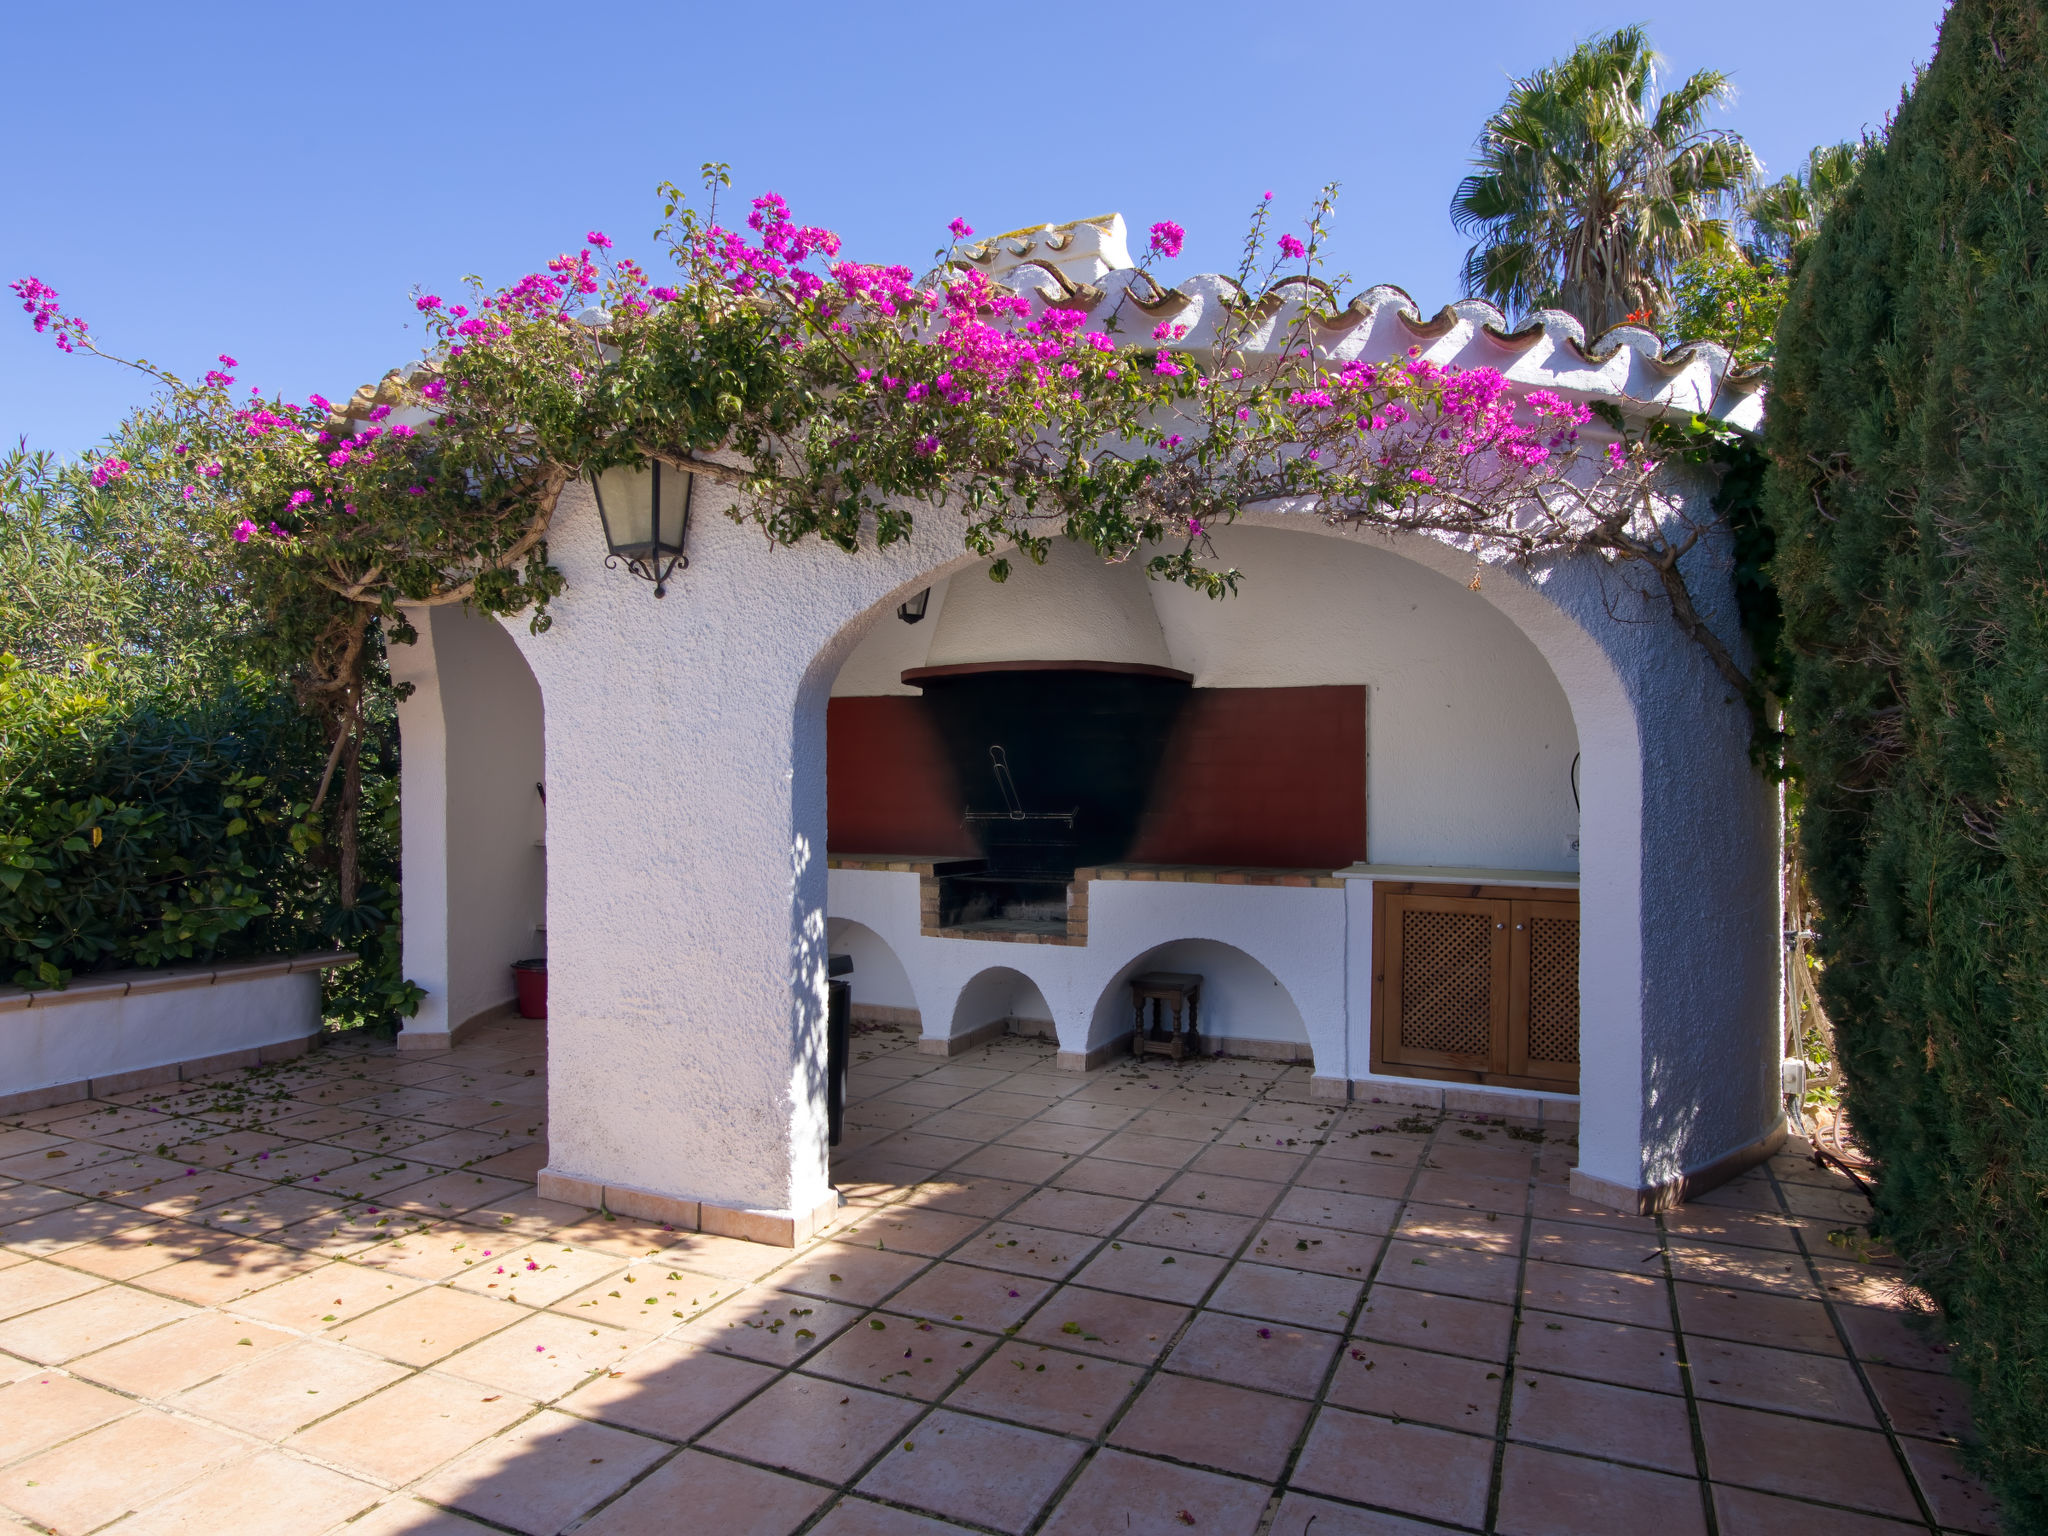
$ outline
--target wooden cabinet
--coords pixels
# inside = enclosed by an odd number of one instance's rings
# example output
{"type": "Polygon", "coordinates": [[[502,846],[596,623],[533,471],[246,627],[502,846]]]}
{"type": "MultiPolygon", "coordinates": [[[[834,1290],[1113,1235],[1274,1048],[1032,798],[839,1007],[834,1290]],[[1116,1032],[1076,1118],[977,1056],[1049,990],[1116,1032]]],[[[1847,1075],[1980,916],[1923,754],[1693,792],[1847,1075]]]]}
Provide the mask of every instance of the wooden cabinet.
{"type": "Polygon", "coordinates": [[[1535,888],[1382,883],[1375,886],[1375,975],[1371,1062],[1374,1072],[1570,1092],[1578,1091],[1579,1023],[1579,916],[1576,892],[1535,888]]]}

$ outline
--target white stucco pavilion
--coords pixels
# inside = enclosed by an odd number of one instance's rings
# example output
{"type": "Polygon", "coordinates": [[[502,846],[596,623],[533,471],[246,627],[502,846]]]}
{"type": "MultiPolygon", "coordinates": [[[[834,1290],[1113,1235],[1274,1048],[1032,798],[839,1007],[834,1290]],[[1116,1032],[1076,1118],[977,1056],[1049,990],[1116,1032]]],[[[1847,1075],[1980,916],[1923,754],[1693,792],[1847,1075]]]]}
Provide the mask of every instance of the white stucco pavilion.
{"type": "MultiPolygon", "coordinates": [[[[912,541],[854,556],[817,544],[781,549],[725,517],[726,488],[698,483],[687,567],[657,603],[646,584],[604,566],[605,544],[587,487],[564,492],[548,544],[568,583],[543,636],[447,607],[418,614],[419,644],[392,650],[393,675],[416,686],[402,707],[406,973],[428,993],[400,1045],[439,1050],[511,998],[510,962],[544,949],[550,960],[548,1196],[762,1241],[800,1242],[832,1208],[823,1101],[827,950],[853,953],[856,1006],[916,1024],[934,1051],[1008,1027],[1055,1035],[1063,1067],[1100,1063],[1130,1030],[1121,984],[1138,968],[1195,968],[1209,975],[1217,1045],[1313,1062],[1315,1092],[1332,1100],[1380,1098],[1578,1122],[1578,1193],[1632,1211],[1671,1202],[1766,1155],[1784,1135],[1779,1082],[1780,928],[1776,794],[1747,760],[1747,713],[1649,592],[1591,556],[1475,574],[1471,557],[1426,538],[1346,533],[1306,511],[1249,513],[1216,537],[1220,557],[1247,572],[1242,595],[1216,604],[1067,549],[999,589],[982,579],[951,514],[922,512],[912,541]],[[987,654],[996,637],[1069,660],[1150,658],[1206,687],[1363,686],[1368,702],[1364,856],[1281,883],[1131,877],[1087,880],[1082,942],[1026,943],[932,932],[913,856],[836,858],[826,839],[828,702],[909,692],[904,670],[987,654]],[[1373,892],[1383,882],[1428,880],[1576,890],[1580,916],[1578,1093],[1410,1078],[1372,1068],[1373,892]],[[899,623],[897,605],[931,588],[923,623],[899,623]]],[[[1622,327],[1589,352],[1575,321],[1550,313],[1511,335],[1490,305],[1466,300],[1425,321],[1399,289],[1373,288],[1323,338],[1333,357],[1423,355],[1635,413],[1706,411],[1753,426],[1761,401],[1711,345],[1664,355],[1649,332],[1622,327]]],[[[983,264],[1012,287],[1108,306],[1131,277],[1117,220],[993,241],[983,264]]],[[[1727,548],[1707,541],[1687,566],[1710,623],[1739,649],[1727,548]]],[[[1226,280],[1199,277],[1168,296],[1189,350],[1211,335],[1226,280]]],[[[1705,482],[1676,488],[1674,506],[1704,505],[1705,482]]]]}

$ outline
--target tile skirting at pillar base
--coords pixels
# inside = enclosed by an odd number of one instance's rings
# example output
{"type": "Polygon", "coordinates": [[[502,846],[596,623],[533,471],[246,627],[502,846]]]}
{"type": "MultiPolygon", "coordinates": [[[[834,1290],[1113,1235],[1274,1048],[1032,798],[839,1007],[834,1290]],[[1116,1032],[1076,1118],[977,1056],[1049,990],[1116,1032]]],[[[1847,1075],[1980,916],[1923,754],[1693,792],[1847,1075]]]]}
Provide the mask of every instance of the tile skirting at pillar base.
{"type": "Polygon", "coordinates": [[[400,1053],[448,1051],[460,1044],[463,1038],[477,1027],[496,1020],[520,1018],[515,998],[477,1012],[448,1031],[409,1031],[402,1028],[395,1040],[400,1053]]]}
{"type": "Polygon", "coordinates": [[[541,1198],[660,1223],[679,1232],[699,1231],[782,1247],[798,1247],[835,1220],[842,1206],[842,1197],[834,1190],[826,1201],[807,1211],[744,1208],[671,1196],[626,1185],[610,1184],[545,1167],[536,1175],[536,1192],[541,1198]]]}
{"type": "Polygon", "coordinates": [[[1773,1130],[1755,1141],[1676,1176],[1645,1185],[1632,1186],[1573,1169],[1570,1176],[1571,1193],[1627,1214],[1654,1215],[1681,1206],[1691,1199],[1733,1179],[1775,1154],[1787,1139],[1787,1127],[1782,1117],[1773,1130]]]}
{"type": "Polygon", "coordinates": [[[1580,1121],[1580,1101],[1577,1096],[1541,1093],[1484,1085],[1382,1077],[1351,1079],[1316,1077],[1311,1080],[1312,1098],[1423,1108],[1454,1114],[1502,1115],[1544,1124],[1575,1125],[1580,1121]]]}
{"type": "Polygon", "coordinates": [[[988,1044],[1010,1033],[1013,1020],[1005,1016],[952,1036],[922,1037],[915,1043],[918,1053],[949,1057],[959,1055],[976,1046],[988,1044]]]}
{"type": "Polygon", "coordinates": [[[1056,1070],[1077,1073],[1092,1070],[1130,1052],[1131,1044],[1129,1031],[1122,1031],[1114,1038],[1084,1052],[1062,1049],[1058,1051],[1055,1063],[1056,1070]]]}

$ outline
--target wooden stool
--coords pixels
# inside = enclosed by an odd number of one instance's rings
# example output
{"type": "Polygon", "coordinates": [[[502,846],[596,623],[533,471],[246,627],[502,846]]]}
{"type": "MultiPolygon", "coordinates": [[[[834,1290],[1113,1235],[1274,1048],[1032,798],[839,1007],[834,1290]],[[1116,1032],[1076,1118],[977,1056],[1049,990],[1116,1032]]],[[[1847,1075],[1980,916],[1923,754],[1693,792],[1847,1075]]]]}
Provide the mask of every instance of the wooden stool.
{"type": "Polygon", "coordinates": [[[1136,1017],[1132,1046],[1133,1055],[1141,1059],[1148,1051],[1168,1055],[1177,1061],[1200,1053],[1198,1010],[1202,977],[1191,973],[1147,973],[1134,977],[1131,983],[1136,1017]],[[1161,1005],[1170,1003],[1172,1011],[1171,1033],[1164,1039],[1151,1039],[1150,1033],[1162,1030],[1161,1005]],[[1152,1003],[1152,1026],[1147,1030],[1146,1002],[1152,1003]]]}

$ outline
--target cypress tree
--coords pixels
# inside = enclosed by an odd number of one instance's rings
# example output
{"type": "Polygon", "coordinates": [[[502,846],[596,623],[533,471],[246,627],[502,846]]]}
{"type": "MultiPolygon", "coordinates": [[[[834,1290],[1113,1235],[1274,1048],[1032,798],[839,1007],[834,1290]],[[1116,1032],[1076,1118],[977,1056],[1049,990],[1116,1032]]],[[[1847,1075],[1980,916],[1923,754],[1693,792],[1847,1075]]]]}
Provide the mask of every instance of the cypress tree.
{"type": "Polygon", "coordinates": [[[1802,263],[1782,318],[1766,442],[1772,462],[1766,496],[1791,665],[1786,714],[1804,793],[1801,842],[1823,921],[1824,994],[1837,1032],[1853,1121],[1879,1165],[1878,1227],[1943,1308],[1984,1441],[1983,1458],[2015,1529],[2048,1530],[2048,301],[2048,9],[2036,0],[1956,0],[1943,25],[1938,51],[1802,263]]]}

